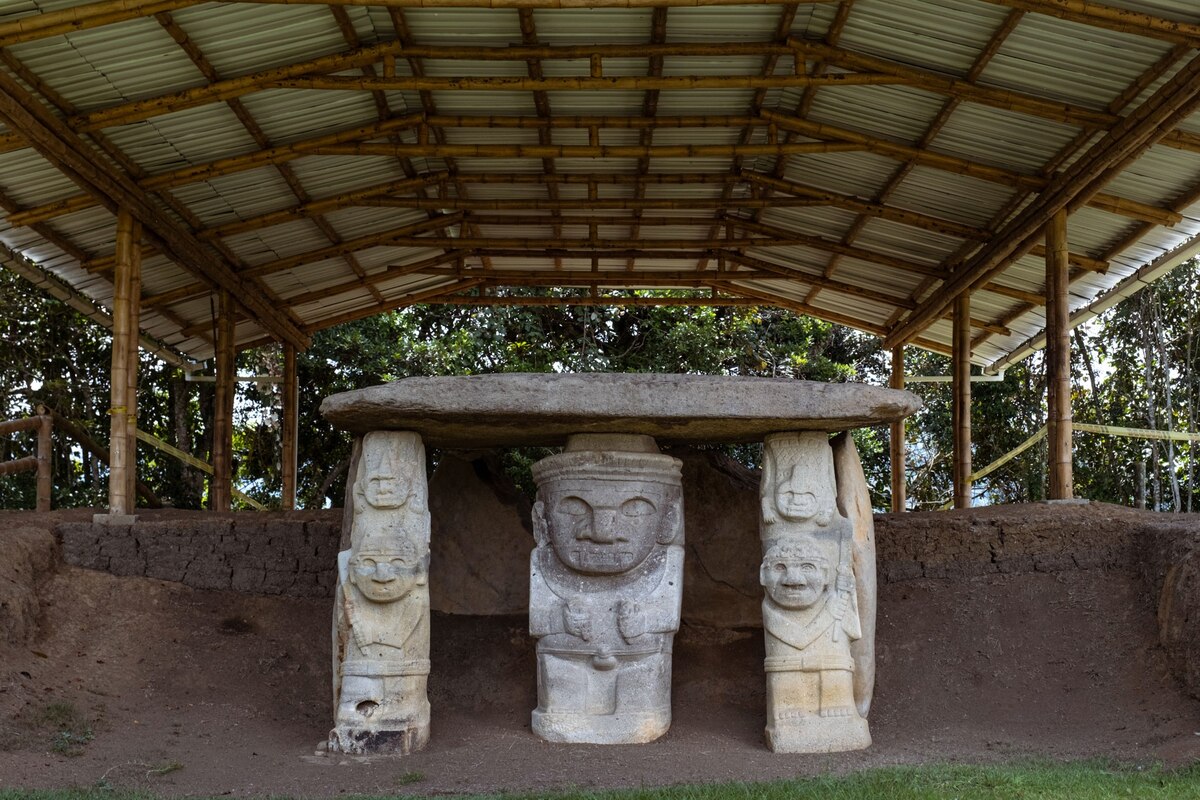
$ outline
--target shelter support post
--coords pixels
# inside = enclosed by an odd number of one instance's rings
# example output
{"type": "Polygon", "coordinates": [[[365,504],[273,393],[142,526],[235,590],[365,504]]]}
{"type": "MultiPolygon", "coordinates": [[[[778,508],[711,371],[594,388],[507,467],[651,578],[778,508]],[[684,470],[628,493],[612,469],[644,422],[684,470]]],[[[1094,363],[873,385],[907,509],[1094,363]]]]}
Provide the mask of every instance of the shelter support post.
{"type": "MultiPolygon", "coordinates": [[[[900,513],[906,510],[906,460],[905,419],[891,423],[890,430],[891,503],[891,512],[900,513]]],[[[891,356],[891,373],[889,383],[890,388],[903,390],[905,386],[904,374],[905,374],[904,348],[902,344],[892,349],[891,356]]]]}
{"type": "Polygon", "coordinates": [[[111,368],[109,514],[118,517],[131,515],[135,507],[136,465],[136,399],[138,356],[139,305],[137,299],[140,289],[140,224],[126,208],[118,211],[115,262],[113,281],[113,338],[111,368]]]}
{"type": "Polygon", "coordinates": [[[1049,499],[1070,499],[1073,494],[1072,463],[1072,413],[1070,382],[1069,307],[1068,303],[1067,214],[1065,210],[1054,215],[1046,227],[1046,354],[1047,376],[1049,499]]]}
{"type": "Polygon", "coordinates": [[[298,435],[298,382],[296,366],[296,348],[287,342],[283,346],[284,360],[283,368],[281,454],[282,496],[281,501],[282,509],[286,511],[296,510],[298,435]]]}
{"type": "Polygon", "coordinates": [[[232,499],[232,443],[233,437],[232,420],[234,401],[235,373],[234,319],[233,299],[229,292],[221,290],[219,298],[216,345],[216,371],[212,457],[213,475],[210,486],[210,509],[220,511],[230,511],[232,499]]]}
{"type": "Polygon", "coordinates": [[[952,382],[953,392],[952,413],[954,434],[953,447],[953,483],[954,505],[956,509],[969,508],[971,504],[971,401],[970,368],[971,345],[970,330],[970,298],[966,292],[955,299],[953,318],[953,353],[952,382]]]}
{"type": "Polygon", "coordinates": [[[38,406],[37,411],[39,420],[37,446],[36,509],[39,513],[50,512],[52,504],[52,474],[51,469],[53,420],[45,406],[38,406]]]}

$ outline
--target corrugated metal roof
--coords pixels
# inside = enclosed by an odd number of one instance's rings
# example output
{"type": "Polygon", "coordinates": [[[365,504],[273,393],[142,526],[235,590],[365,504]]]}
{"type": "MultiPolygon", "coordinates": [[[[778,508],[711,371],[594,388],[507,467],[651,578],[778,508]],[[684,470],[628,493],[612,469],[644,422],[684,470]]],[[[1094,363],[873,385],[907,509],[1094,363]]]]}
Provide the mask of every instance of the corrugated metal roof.
{"type": "MultiPolygon", "coordinates": [[[[603,247],[634,231],[633,198],[682,206],[643,209],[637,236],[644,247],[677,240],[688,251],[706,250],[710,276],[695,273],[698,286],[715,279],[723,215],[769,226],[735,226],[729,235],[761,239],[763,229],[819,238],[799,244],[747,247],[744,255],[831,280],[816,291],[817,277],[738,280],[750,296],[774,295],[793,305],[880,332],[930,295],[926,272],[948,269],[1030,201],[1017,181],[1072,164],[1102,133],[983,98],[964,97],[930,134],[950,95],[921,84],[703,88],[548,90],[541,96],[553,117],[641,117],[652,99],[657,116],[753,115],[759,108],[819,125],[836,152],[691,154],[686,157],[566,154],[552,160],[559,177],[597,176],[599,183],[522,184],[546,172],[542,153],[490,153],[493,146],[604,146],[715,147],[819,140],[763,125],[639,128],[558,127],[538,133],[539,97],[528,87],[503,90],[436,88],[426,95],[438,115],[521,117],[527,127],[458,127],[420,135],[416,127],[355,141],[409,146],[407,154],[292,153],[234,169],[226,161],[261,149],[225,98],[236,100],[273,147],[301,143],[426,110],[421,92],[403,83],[414,71],[404,56],[394,61],[396,79],[376,92],[256,85],[174,110],[154,109],[105,128],[105,137],[152,180],[185,167],[208,166],[199,179],[150,188],[188,211],[177,223],[204,240],[206,228],[259,217],[416,175],[429,180],[395,197],[430,199],[425,209],[348,202],[327,206],[319,221],[303,214],[219,238],[237,267],[252,269],[250,287],[312,329],[410,295],[455,285],[446,275],[388,272],[445,252],[417,241],[375,243],[379,235],[416,225],[419,237],[579,241],[603,269],[624,270],[626,255],[603,256],[603,247]],[[477,224],[424,223],[439,212],[458,214],[473,201],[524,203],[505,218],[477,224]],[[799,204],[761,189],[777,179],[840,195],[827,205],[799,204]],[[549,210],[551,196],[569,203],[625,201],[625,208],[549,210]],[[447,156],[424,144],[440,142],[484,147],[485,152],[447,156]],[[670,183],[672,175],[731,175],[734,182],[670,183]],[[888,218],[859,216],[855,203],[883,204],[888,218]],[[933,156],[914,164],[896,146],[925,148],[933,156]],[[460,184],[445,173],[494,176],[492,182],[460,184]],[[353,254],[329,255],[334,241],[361,242],[353,254]],[[981,229],[976,240],[945,232],[956,224],[981,229]],[[991,176],[965,174],[968,164],[1000,169],[991,176]],[[644,170],[648,180],[640,187],[629,180],[644,170]]],[[[963,79],[978,65],[979,84],[1076,109],[1104,112],[1174,47],[1169,39],[1026,12],[998,44],[992,39],[1014,10],[981,0],[856,0],[838,29],[835,2],[796,5],[789,35],[944,77],[963,79]],[[983,65],[979,55],[994,44],[994,55],[983,65]]],[[[68,113],[105,111],[207,85],[203,73],[158,20],[141,18],[5,45],[40,83],[72,104],[68,113]]],[[[397,39],[391,12],[380,7],[344,6],[356,43],[352,44],[325,6],[228,2],[196,5],[169,13],[207,63],[225,80],[397,39]]],[[[113,216],[94,203],[59,211],[42,206],[78,197],[79,187],[33,148],[0,150],[0,193],[13,211],[0,214],[0,243],[98,304],[111,303],[110,271],[89,269],[70,253],[105,258],[114,250],[113,216]],[[53,235],[9,223],[10,215],[31,209],[44,213],[53,235]]],[[[1075,317],[1161,271],[1200,233],[1200,207],[1182,208],[1182,223],[1148,227],[1120,252],[1108,253],[1142,223],[1134,216],[1084,206],[1069,221],[1070,250],[1085,257],[1111,256],[1107,272],[1076,270],[1069,293],[1075,317]]],[[[513,8],[424,7],[399,11],[417,47],[509,47],[523,42],[520,14],[513,8]]],[[[648,45],[655,13],[651,8],[545,9],[531,12],[538,43],[554,46],[648,45]]],[[[664,41],[674,43],[777,45],[781,5],[670,7],[664,41]]],[[[1104,193],[1166,210],[1200,188],[1200,152],[1158,144],[1107,182],[1104,193]]],[[[993,329],[976,332],[978,362],[1000,362],[1028,347],[1044,327],[1043,310],[1001,292],[980,291],[971,315],[993,329]]],[[[180,294],[163,313],[151,306],[142,315],[145,332],[195,358],[209,356],[212,300],[207,290],[180,294]]],[[[663,57],[662,75],[707,77],[792,76],[794,58],[732,53],[663,57]]],[[[432,77],[527,77],[527,61],[425,57],[417,71],[432,77]]],[[[562,249],[545,254],[534,243],[527,255],[490,257],[490,277],[501,282],[505,270],[591,270],[593,260],[562,249]]],[[[190,270],[154,253],[145,257],[145,294],[182,293],[198,281],[190,270]]],[[[1111,6],[1196,24],[1200,14],[1192,0],[1108,0],[1111,6]]],[[[993,282],[1030,293],[1042,292],[1045,270],[1041,258],[1027,255],[1010,264],[993,282]]],[[[638,257],[627,286],[639,286],[639,273],[696,271],[701,259],[648,253],[638,257]]],[[[652,61],[637,49],[602,60],[606,79],[648,76],[652,61]]],[[[0,21],[80,6],[89,0],[13,0],[0,11],[0,21]]],[[[542,60],[546,77],[588,77],[590,60],[542,60]]],[[[1192,47],[1117,113],[1129,113],[1197,53],[1192,47]]],[[[941,319],[922,332],[921,341],[948,349],[951,326],[941,319]]],[[[249,318],[236,328],[241,341],[259,340],[270,331],[249,318]]],[[[358,64],[328,73],[349,78],[365,74],[358,64]]],[[[1200,132],[1200,117],[1193,115],[1179,129],[1200,132]]],[[[371,69],[378,76],[393,64],[379,59],[371,69]]],[[[467,250],[468,270],[483,265],[467,250]]]]}

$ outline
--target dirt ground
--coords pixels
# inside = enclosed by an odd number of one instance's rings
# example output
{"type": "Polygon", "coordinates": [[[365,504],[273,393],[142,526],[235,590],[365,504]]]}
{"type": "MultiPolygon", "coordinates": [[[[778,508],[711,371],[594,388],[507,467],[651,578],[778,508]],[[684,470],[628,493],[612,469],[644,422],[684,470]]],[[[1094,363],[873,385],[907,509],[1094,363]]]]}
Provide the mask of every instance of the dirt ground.
{"type": "Polygon", "coordinates": [[[534,650],[522,617],[487,618],[434,615],[430,696],[434,711],[432,742],[425,752],[402,758],[364,759],[315,755],[330,725],[329,602],[200,591],[175,584],[59,566],[41,586],[40,634],[29,645],[0,647],[0,787],[115,786],[171,794],[328,796],[345,793],[425,794],[757,780],[904,763],[1002,761],[1031,755],[1067,759],[1099,756],[1180,764],[1200,758],[1200,705],[1178,688],[1157,646],[1152,604],[1136,574],[1099,569],[898,582],[880,587],[877,688],[870,721],[875,744],[864,752],[821,756],[773,755],[763,745],[764,694],[762,631],[681,630],[674,652],[673,727],[661,741],[637,746],[570,746],[545,744],[529,732],[529,714],[535,703],[534,650]]]}

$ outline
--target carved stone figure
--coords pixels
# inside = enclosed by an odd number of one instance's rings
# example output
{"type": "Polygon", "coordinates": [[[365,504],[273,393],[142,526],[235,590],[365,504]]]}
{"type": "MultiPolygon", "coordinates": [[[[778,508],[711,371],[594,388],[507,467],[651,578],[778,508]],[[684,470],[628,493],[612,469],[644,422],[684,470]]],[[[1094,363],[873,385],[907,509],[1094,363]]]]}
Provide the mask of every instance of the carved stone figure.
{"type": "MultiPolygon", "coordinates": [[[[871,742],[867,721],[871,688],[865,681],[873,679],[874,557],[868,500],[865,507],[839,486],[844,477],[849,492],[866,491],[859,464],[840,451],[836,459],[827,434],[820,432],[774,434],[766,438],[761,493],[763,517],[761,530],[764,554],[759,578],[765,589],[763,612],[766,649],[767,703],[766,741],[775,752],[828,752],[866,748],[871,742]],[[835,460],[844,472],[858,470],[858,476],[836,474],[835,460]],[[838,506],[850,506],[851,519],[838,506]],[[869,623],[864,632],[864,615],[869,623]]],[[[838,449],[854,448],[847,436],[837,440],[838,449]]]]}
{"type": "Polygon", "coordinates": [[[651,437],[604,434],[572,436],[564,452],[536,462],[532,471],[539,490],[532,517],[537,545],[531,555],[530,633],[538,639],[538,706],[532,716],[532,730],[547,741],[606,744],[648,742],[664,734],[670,725],[671,652],[674,633],[679,628],[683,559],[683,522],[680,460],[661,454],[651,437]]]}
{"type": "Polygon", "coordinates": [[[416,433],[379,431],[366,434],[362,439],[360,460],[346,499],[353,510],[349,549],[339,554],[339,583],[335,597],[333,654],[335,727],[329,732],[329,751],[349,753],[410,753],[423,747],[429,739],[430,709],[426,691],[429,668],[429,594],[427,585],[430,529],[423,443],[416,433]]]}

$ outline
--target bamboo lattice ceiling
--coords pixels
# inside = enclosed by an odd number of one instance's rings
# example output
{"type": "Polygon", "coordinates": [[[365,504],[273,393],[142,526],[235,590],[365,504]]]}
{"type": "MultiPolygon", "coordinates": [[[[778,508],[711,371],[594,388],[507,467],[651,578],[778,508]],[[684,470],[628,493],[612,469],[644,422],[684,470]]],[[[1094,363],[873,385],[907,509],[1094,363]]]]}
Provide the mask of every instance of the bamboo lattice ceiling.
{"type": "Polygon", "coordinates": [[[5,0],[0,9],[0,262],[82,306],[110,304],[116,208],[126,206],[144,223],[142,331],[164,351],[202,359],[212,354],[214,290],[232,289],[239,304],[238,341],[244,345],[278,338],[301,346],[316,329],[415,303],[564,303],[503,296],[512,287],[577,287],[599,299],[633,288],[672,289],[670,296],[624,300],[638,304],[770,303],[944,353],[950,346],[953,297],[970,290],[975,361],[996,366],[1023,354],[1044,328],[1041,226],[1058,209],[1070,210],[1071,306],[1078,318],[1128,293],[1193,251],[1200,227],[1200,14],[1192,0],[1128,0],[1117,6],[1079,0],[861,0],[698,4],[692,0],[608,0],[591,9],[566,0],[242,0],[5,0]]]}

